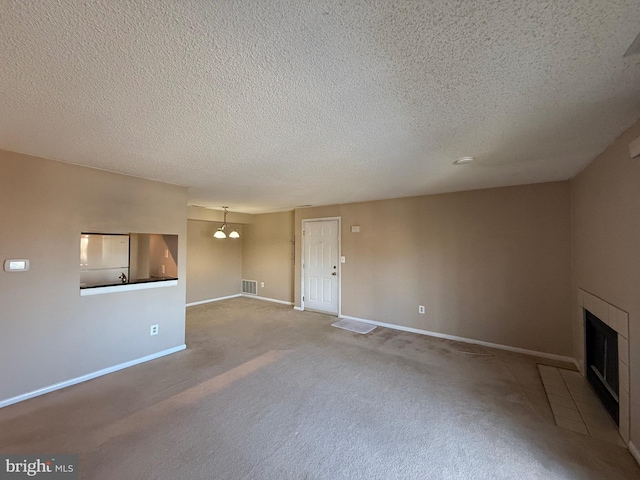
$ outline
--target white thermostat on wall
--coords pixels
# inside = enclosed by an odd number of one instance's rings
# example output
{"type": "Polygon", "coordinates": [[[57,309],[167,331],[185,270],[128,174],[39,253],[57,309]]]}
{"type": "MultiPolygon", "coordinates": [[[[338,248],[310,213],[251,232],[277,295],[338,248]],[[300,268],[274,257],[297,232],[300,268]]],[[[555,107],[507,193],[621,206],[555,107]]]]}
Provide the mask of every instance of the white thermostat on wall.
{"type": "Polygon", "coordinates": [[[30,263],[28,259],[9,259],[4,261],[4,271],[9,272],[20,272],[29,270],[30,263]]]}

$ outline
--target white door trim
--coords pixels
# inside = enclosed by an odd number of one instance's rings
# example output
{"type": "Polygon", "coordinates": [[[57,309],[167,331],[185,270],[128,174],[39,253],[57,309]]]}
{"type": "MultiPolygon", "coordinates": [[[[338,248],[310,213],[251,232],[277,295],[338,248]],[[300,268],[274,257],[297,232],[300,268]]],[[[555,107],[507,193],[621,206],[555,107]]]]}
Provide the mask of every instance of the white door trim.
{"type": "Polygon", "coordinates": [[[334,220],[338,222],[338,314],[338,318],[342,318],[341,303],[341,294],[342,274],[341,270],[342,266],[341,259],[341,216],[336,217],[328,217],[303,219],[301,223],[302,240],[301,251],[301,306],[300,310],[305,311],[304,300],[305,293],[304,284],[304,263],[305,241],[305,224],[313,222],[334,220]]]}

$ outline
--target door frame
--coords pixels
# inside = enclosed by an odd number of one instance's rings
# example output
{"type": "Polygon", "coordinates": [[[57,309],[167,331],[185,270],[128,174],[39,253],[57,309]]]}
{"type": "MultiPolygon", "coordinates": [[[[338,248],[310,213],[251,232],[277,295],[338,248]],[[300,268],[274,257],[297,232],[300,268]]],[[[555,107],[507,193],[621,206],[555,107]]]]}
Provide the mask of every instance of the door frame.
{"type": "Polygon", "coordinates": [[[305,276],[304,265],[305,245],[306,237],[304,233],[306,224],[309,223],[321,221],[329,221],[333,220],[338,222],[338,257],[337,261],[338,265],[338,309],[337,314],[338,318],[343,318],[341,309],[342,305],[341,298],[342,274],[341,269],[342,269],[341,254],[341,216],[336,217],[327,217],[303,219],[301,222],[302,241],[301,258],[301,311],[305,310],[304,298],[305,294],[305,276]]]}

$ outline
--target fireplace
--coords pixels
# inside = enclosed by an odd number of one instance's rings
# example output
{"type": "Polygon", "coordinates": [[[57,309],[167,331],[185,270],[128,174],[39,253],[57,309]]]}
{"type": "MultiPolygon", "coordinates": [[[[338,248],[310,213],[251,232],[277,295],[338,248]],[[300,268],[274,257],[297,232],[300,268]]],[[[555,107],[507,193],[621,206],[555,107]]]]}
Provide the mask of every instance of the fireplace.
{"type": "MultiPolygon", "coordinates": [[[[619,431],[625,442],[629,444],[630,408],[629,342],[629,313],[615,305],[581,288],[578,288],[574,313],[574,350],[578,367],[582,376],[589,381],[593,380],[597,384],[592,388],[607,399],[602,402],[611,405],[613,409],[612,416],[617,421],[619,431]],[[595,351],[600,353],[591,358],[591,362],[587,363],[587,330],[589,330],[589,340],[592,341],[593,329],[594,324],[601,326],[601,322],[617,333],[616,347],[618,356],[617,363],[611,352],[614,342],[610,335],[607,341],[607,356],[604,355],[604,343],[602,339],[598,342],[593,342],[602,345],[600,349],[592,347],[595,351]],[[609,370],[617,364],[617,388],[615,388],[614,374],[609,370]],[[601,382],[599,377],[605,378],[605,371],[608,388],[601,382]],[[616,402],[609,389],[618,397],[616,402]],[[607,357],[607,366],[603,364],[607,357]],[[592,317],[596,317],[597,321],[593,321],[592,317]],[[594,365],[595,370],[589,366],[594,365]]],[[[595,327],[597,334],[602,335],[611,331],[595,327]]]]}
{"type": "Polygon", "coordinates": [[[585,314],[585,343],[586,363],[585,367],[587,379],[592,386],[605,407],[617,425],[619,425],[619,395],[618,348],[618,335],[616,331],[602,321],[588,310],[584,310],[585,314]]]}

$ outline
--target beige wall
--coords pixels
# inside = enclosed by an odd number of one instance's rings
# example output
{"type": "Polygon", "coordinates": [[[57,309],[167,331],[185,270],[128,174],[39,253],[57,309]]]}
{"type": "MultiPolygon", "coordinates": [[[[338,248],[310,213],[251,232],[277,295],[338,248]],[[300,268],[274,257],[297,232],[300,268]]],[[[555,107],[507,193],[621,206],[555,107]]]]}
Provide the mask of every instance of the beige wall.
{"type": "MultiPolygon", "coordinates": [[[[215,222],[219,222],[218,228],[223,223],[224,217],[224,210],[216,210],[202,207],[188,206],[187,211],[188,220],[197,220],[215,222]]],[[[238,224],[245,224],[253,222],[253,214],[248,214],[229,211],[227,217],[227,222],[232,224],[232,226],[236,226],[238,224]]]]}
{"type": "Polygon", "coordinates": [[[130,280],[149,278],[150,276],[149,256],[150,240],[150,234],[131,233],[130,236],[130,247],[129,262],[130,266],[129,275],[130,280]]]}
{"type": "Polygon", "coordinates": [[[551,183],[313,208],[297,209],[295,213],[296,248],[295,287],[295,303],[300,306],[300,285],[301,223],[303,219],[336,216],[342,216],[342,254],[347,258],[342,267],[342,314],[457,336],[560,355],[571,355],[570,240],[570,194],[568,182],[551,183]],[[361,225],[361,233],[350,233],[351,225],[361,225]],[[418,314],[418,305],[426,305],[426,314],[418,314]]]}
{"type": "Polygon", "coordinates": [[[222,239],[217,239],[212,236],[221,223],[208,221],[188,220],[187,243],[187,303],[203,301],[231,295],[239,294],[241,289],[242,267],[243,262],[242,255],[243,231],[240,225],[234,224],[241,236],[237,239],[228,238],[222,239]]]}
{"type": "Polygon", "coordinates": [[[162,276],[171,277],[177,277],[177,265],[174,259],[176,248],[174,238],[168,235],[156,234],[149,235],[149,276],[162,277],[162,276]],[[162,271],[163,264],[165,268],[164,273],[162,271]],[[164,256],[166,251],[167,257],[164,256]]]}
{"type": "Polygon", "coordinates": [[[640,121],[620,137],[571,181],[572,212],[573,298],[577,296],[577,288],[581,288],[629,313],[630,387],[631,400],[630,404],[631,440],[637,446],[640,441],[640,334],[638,323],[640,316],[640,160],[629,159],[628,144],[640,135],[640,121]]]}
{"type": "Polygon", "coordinates": [[[186,215],[187,192],[184,188],[8,152],[0,152],[0,258],[28,258],[31,262],[31,270],[21,273],[0,272],[0,366],[0,401],[9,398],[102,369],[184,344],[185,333],[186,215]],[[179,235],[179,280],[177,286],[83,297],[79,295],[79,267],[80,235],[82,231],[112,233],[147,232],[179,235]],[[160,335],[149,337],[149,325],[158,323],[160,335]]]}
{"type": "Polygon", "coordinates": [[[244,227],[243,250],[243,278],[258,281],[258,295],[288,302],[293,302],[293,257],[294,211],[277,213],[256,215],[253,216],[253,223],[244,227]],[[265,285],[264,289],[260,286],[262,281],[265,285]]]}

